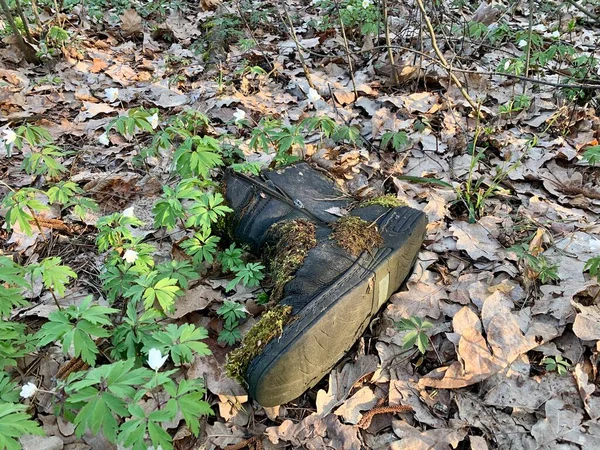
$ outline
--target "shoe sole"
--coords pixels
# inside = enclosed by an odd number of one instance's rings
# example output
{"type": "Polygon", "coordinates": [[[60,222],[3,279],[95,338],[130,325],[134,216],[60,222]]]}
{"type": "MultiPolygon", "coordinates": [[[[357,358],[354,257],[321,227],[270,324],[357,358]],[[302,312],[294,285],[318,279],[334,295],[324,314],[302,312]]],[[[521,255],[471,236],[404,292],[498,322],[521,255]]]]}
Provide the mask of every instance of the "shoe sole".
{"type": "Polygon", "coordinates": [[[348,351],[363,333],[374,315],[410,274],[422,242],[427,221],[423,213],[410,208],[397,208],[402,211],[396,214],[395,220],[385,222],[382,231],[391,228],[386,234],[386,244],[393,243],[377,250],[374,257],[365,251],[350,268],[326,290],[319,294],[285,328],[279,339],[270,342],[249,366],[246,376],[251,396],[263,406],[271,407],[291,401],[319,382],[348,351]]]}

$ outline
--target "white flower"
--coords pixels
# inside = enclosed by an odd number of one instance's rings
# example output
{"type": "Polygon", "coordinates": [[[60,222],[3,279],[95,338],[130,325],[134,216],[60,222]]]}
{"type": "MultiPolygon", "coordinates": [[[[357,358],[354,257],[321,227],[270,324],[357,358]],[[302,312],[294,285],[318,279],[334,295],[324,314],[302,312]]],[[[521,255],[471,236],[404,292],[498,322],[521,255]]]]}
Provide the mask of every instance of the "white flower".
{"type": "Polygon", "coordinates": [[[123,259],[127,262],[129,263],[133,263],[137,260],[138,256],[138,252],[135,251],[130,249],[127,249],[123,255],[123,259]]]}
{"type": "Polygon", "coordinates": [[[552,32],[551,35],[552,38],[559,38],[560,36],[560,31],[556,30],[552,32]]]}
{"type": "Polygon", "coordinates": [[[4,130],[5,137],[4,135],[4,142],[7,146],[12,144],[16,141],[17,137],[17,135],[14,131],[9,128],[8,128],[4,130]]]}
{"type": "Polygon", "coordinates": [[[365,10],[366,9],[371,5],[371,0],[363,0],[362,2],[362,6],[365,10]]]}
{"type": "Polygon", "coordinates": [[[150,124],[153,129],[156,129],[158,125],[159,121],[158,113],[156,113],[151,116],[147,117],[146,119],[150,124]]]}
{"type": "Polygon", "coordinates": [[[245,111],[244,111],[240,109],[236,109],[235,113],[233,115],[234,118],[236,123],[240,121],[245,119],[246,115],[245,111]]]}
{"type": "Polygon", "coordinates": [[[117,100],[119,96],[119,89],[117,88],[106,88],[104,91],[105,96],[109,102],[113,102],[117,100]]]}
{"type": "Polygon", "coordinates": [[[160,369],[165,362],[169,355],[162,356],[161,351],[155,348],[151,348],[148,353],[148,363],[149,367],[156,371],[160,369]]]}
{"type": "Polygon", "coordinates": [[[105,132],[98,137],[98,142],[103,145],[108,146],[106,145],[110,145],[110,143],[107,132],[105,132]]]}
{"type": "Polygon", "coordinates": [[[506,72],[509,68],[511,64],[511,61],[510,60],[506,60],[504,65],[504,69],[506,72]]]}
{"type": "Polygon", "coordinates": [[[526,40],[523,39],[519,41],[517,45],[518,45],[519,48],[523,48],[524,47],[528,44],[526,40]]]}
{"type": "Polygon", "coordinates": [[[543,24],[539,24],[532,27],[532,30],[536,32],[541,33],[545,32],[547,29],[547,27],[543,24]]]}
{"type": "Polygon", "coordinates": [[[126,208],[122,213],[123,216],[126,217],[135,217],[134,207],[132,206],[133,207],[126,208]]]}
{"type": "Polygon", "coordinates": [[[20,394],[20,396],[24,398],[28,398],[34,395],[37,391],[37,387],[34,383],[30,382],[29,382],[22,386],[22,388],[20,394]]]}
{"type": "Polygon", "coordinates": [[[309,102],[314,103],[319,100],[321,99],[321,97],[317,91],[313,88],[309,88],[308,94],[307,97],[309,101],[309,102]]]}

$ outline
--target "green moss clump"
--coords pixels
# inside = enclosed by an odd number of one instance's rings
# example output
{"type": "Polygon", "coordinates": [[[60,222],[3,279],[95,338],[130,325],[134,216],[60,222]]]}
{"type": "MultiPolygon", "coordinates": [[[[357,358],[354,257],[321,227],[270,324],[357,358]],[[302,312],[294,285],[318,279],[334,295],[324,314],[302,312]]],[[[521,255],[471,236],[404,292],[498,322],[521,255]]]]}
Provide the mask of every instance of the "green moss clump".
{"type": "Polygon", "coordinates": [[[316,237],[316,227],[314,223],[304,219],[297,219],[291,221],[281,222],[274,225],[270,230],[275,242],[275,243],[266,253],[266,263],[274,283],[270,298],[274,302],[278,302],[283,296],[283,291],[286,284],[293,279],[296,272],[302,265],[309,251],[316,246],[317,242],[316,237]]]}
{"type": "Polygon", "coordinates": [[[401,199],[397,198],[395,194],[386,194],[384,195],[378,196],[360,203],[360,207],[375,205],[379,205],[384,207],[393,208],[408,205],[403,201],[401,199]]]}
{"type": "Polygon", "coordinates": [[[237,380],[244,385],[244,377],[250,363],[262,350],[271,340],[281,335],[284,326],[289,322],[291,316],[292,306],[287,306],[279,305],[264,313],[258,321],[248,332],[242,340],[240,347],[229,353],[225,369],[227,376],[237,380]]]}
{"type": "Polygon", "coordinates": [[[339,219],[336,223],[332,224],[333,232],[331,236],[339,245],[353,255],[357,256],[364,251],[381,246],[384,242],[374,223],[368,222],[361,218],[356,216],[347,216],[339,219]]]}

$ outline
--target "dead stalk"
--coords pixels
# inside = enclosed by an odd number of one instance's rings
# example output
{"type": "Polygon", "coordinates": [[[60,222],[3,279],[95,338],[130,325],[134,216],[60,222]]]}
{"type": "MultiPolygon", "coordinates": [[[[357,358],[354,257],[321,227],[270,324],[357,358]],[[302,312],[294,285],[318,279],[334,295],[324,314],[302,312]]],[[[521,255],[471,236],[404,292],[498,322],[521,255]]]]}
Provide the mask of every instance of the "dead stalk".
{"type": "Polygon", "coordinates": [[[465,89],[461,82],[454,74],[451,67],[440,50],[438,46],[434,29],[424,7],[422,0],[416,0],[418,6],[431,38],[432,46],[439,60],[439,62],[446,71],[451,79],[455,84],[465,99],[469,104],[476,114],[481,115],[480,110],[477,105],[465,89]]]}
{"type": "Polygon", "coordinates": [[[353,66],[348,42],[342,18],[339,7],[338,1],[336,0],[335,3],[335,7],[338,14],[343,40],[347,58],[349,69],[350,74],[353,87],[353,91],[355,96],[355,100],[357,100],[358,96],[354,74],[353,66]]]}
{"type": "Polygon", "coordinates": [[[398,85],[399,82],[398,75],[395,65],[393,51],[391,45],[391,41],[389,25],[388,16],[388,4],[387,0],[383,0],[382,6],[383,8],[383,13],[385,36],[387,49],[391,67],[392,79],[394,86],[398,85]]]}
{"type": "MultiPolygon", "coordinates": [[[[532,37],[533,19],[533,0],[529,0],[529,14],[528,33],[528,37],[527,50],[525,68],[525,76],[528,77],[529,75],[530,64],[531,50],[532,37]]],[[[526,84],[527,83],[523,82],[523,95],[526,91],[526,84]]]]}
{"type": "Polygon", "coordinates": [[[292,20],[286,8],[284,7],[285,14],[287,19],[288,25],[290,31],[290,35],[294,41],[296,46],[300,61],[302,65],[305,76],[307,80],[308,84],[311,88],[316,89],[312,81],[310,73],[302,52],[301,46],[297,37],[292,20]]]}

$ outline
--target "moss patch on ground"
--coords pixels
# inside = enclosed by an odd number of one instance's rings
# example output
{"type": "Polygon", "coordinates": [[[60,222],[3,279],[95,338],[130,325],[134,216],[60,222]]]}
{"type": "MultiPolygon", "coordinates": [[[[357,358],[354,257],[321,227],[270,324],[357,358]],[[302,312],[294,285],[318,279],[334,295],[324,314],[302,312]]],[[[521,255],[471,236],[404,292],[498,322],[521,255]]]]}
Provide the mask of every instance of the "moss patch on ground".
{"type": "Polygon", "coordinates": [[[379,205],[384,207],[393,208],[402,206],[406,206],[405,202],[398,198],[397,198],[395,194],[387,194],[378,196],[368,200],[361,202],[359,206],[361,207],[375,205],[379,205]]]}
{"type": "Polygon", "coordinates": [[[274,286],[270,296],[271,301],[278,302],[283,296],[283,291],[286,284],[293,279],[296,272],[302,265],[309,251],[317,245],[315,224],[305,219],[298,219],[275,224],[270,230],[275,240],[275,244],[266,252],[266,263],[274,283],[274,286]]]}
{"type": "Polygon", "coordinates": [[[225,369],[227,376],[237,380],[244,385],[244,377],[251,361],[258,356],[265,346],[273,339],[280,336],[283,331],[283,327],[288,323],[291,317],[292,306],[287,306],[279,305],[264,313],[258,321],[248,332],[242,340],[240,347],[229,353],[225,369]]]}
{"type": "Polygon", "coordinates": [[[333,232],[331,236],[339,245],[353,255],[358,256],[361,252],[378,247],[384,242],[374,223],[368,222],[359,217],[353,216],[347,216],[339,219],[336,223],[332,224],[333,232]]]}

